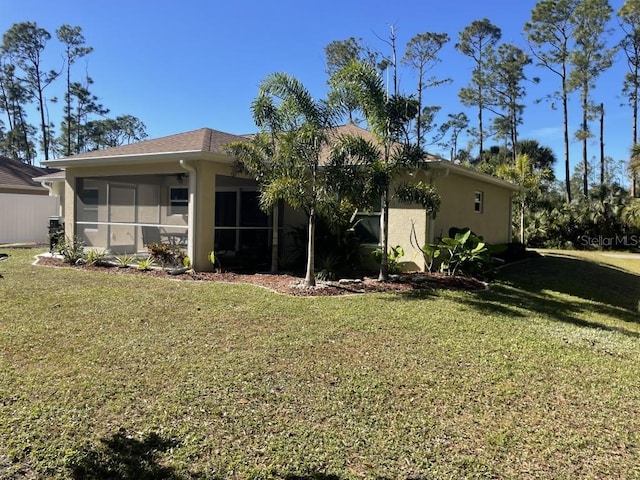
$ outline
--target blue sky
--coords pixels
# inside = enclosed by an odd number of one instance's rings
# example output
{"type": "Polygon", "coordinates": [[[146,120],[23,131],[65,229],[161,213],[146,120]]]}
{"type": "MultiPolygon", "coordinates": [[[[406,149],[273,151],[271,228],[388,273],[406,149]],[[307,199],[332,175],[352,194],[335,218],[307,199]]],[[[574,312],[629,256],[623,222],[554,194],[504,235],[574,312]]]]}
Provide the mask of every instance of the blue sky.
{"type": "MultiPolygon", "coordinates": [[[[444,121],[448,113],[465,112],[475,125],[476,111],[463,108],[458,99],[458,90],[469,82],[472,63],[453,48],[459,32],[474,20],[486,17],[503,31],[502,39],[525,47],[522,28],[536,2],[532,0],[453,0],[447,3],[421,0],[352,0],[313,2],[290,0],[236,0],[232,2],[189,0],[174,2],[163,0],[119,0],[88,2],[76,0],[0,0],[0,33],[19,21],[34,21],[54,35],[55,29],[64,24],[81,26],[87,42],[95,51],[74,67],[77,75],[86,70],[94,80],[93,91],[111,111],[110,115],[132,114],[144,121],[150,138],[207,127],[238,134],[256,131],[249,109],[262,79],[271,72],[282,71],[295,76],[318,98],[326,96],[326,82],[324,47],[332,41],[359,37],[372,48],[385,51],[391,25],[395,25],[400,53],[411,36],[428,31],[449,33],[451,40],[442,53],[442,61],[434,75],[453,78],[453,84],[428,90],[425,103],[442,106],[438,121],[444,121]]],[[[615,66],[600,77],[593,98],[605,103],[605,153],[616,160],[626,159],[631,146],[631,109],[622,105],[621,87],[626,66],[620,54],[615,66]]],[[[534,138],[553,149],[558,159],[558,171],[563,167],[562,114],[536,99],[557,88],[557,79],[540,68],[530,67],[527,72],[530,77],[541,76],[541,84],[527,86],[528,96],[519,138],[534,138]]],[[[44,60],[51,69],[62,65],[59,47],[53,39],[44,60]]],[[[572,132],[577,129],[580,115],[577,95],[571,102],[573,116],[570,126],[572,132]]],[[[574,139],[571,152],[572,165],[581,160],[581,145],[574,139]]],[[[413,92],[416,79],[403,73],[400,86],[413,92]]],[[[599,157],[598,139],[594,138],[589,147],[589,156],[599,157]]],[[[616,11],[624,0],[609,0],[616,11]]],[[[61,96],[61,91],[50,89],[47,96],[61,96]]],[[[433,146],[432,152],[448,155],[447,151],[433,146]]],[[[461,140],[459,148],[465,147],[466,140],[461,140]]],[[[30,119],[36,123],[34,111],[30,119]]]]}

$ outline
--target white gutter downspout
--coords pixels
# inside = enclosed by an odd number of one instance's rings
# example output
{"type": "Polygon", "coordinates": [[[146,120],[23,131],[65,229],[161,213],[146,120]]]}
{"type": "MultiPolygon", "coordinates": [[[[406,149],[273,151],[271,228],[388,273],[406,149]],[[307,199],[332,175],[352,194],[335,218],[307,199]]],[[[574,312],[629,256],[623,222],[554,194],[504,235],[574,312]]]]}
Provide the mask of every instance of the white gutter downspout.
{"type": "Polygon", "coordinates": [[[179,159],[179,165],[189,173],[189,191],[188,214],[187,250],[187,254],[191,261],[192,267],[195,263],[194,252],[196,251],[195,246],[195,229],[194,227],[196,219],[196,172],[195,168],[190,165],[188,165],[184,159],[179,159]]]}
{"type": "Polygon", "coordinates": [[[49,194],[47,195],[54,197],[56,200],[56,205],[55,207],[56,211],[56,215],[60,215],[60,197],[59,195],[55,195],[53,194],[53,190],[52,183],[45,180],[41,180],[40,183],[43,187],[48,189],[49,194]]]}
{"type": "Polygon", "coordinates": [[[52,194],[53,190],[50,182],[48,182],[45,180],[41,180],[40,183],[43,187],[48,189],[50,195],[52,194]]]}

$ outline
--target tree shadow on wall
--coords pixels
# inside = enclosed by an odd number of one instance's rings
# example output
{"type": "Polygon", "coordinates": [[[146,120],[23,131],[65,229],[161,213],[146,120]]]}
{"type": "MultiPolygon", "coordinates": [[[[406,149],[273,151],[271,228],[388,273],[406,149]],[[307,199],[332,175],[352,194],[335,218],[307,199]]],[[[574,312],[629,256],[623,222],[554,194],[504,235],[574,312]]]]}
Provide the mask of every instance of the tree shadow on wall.
{"type": "Polygon", "coordinates": [[[120,428],[118,432],[109,438],[103,439],[96,448],[87,448],[77,452],[69,462],[69,467],[73,479],[78,480],[122,480],[126,479],[147,480],[163,479],[170,480],[183,480],[187,477],[178,474],[170,467],[159,465],[159,459],[161,454],[179,445],[175,439],[166,439],[155,433],[151,433],[139,440],[128,434],[124,428],[120,428]]]}

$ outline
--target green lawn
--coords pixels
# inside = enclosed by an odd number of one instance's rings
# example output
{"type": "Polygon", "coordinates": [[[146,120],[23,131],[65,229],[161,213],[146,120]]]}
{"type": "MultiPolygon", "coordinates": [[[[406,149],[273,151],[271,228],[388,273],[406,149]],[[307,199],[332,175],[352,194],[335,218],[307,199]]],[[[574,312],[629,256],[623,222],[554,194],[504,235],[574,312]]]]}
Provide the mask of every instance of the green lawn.
{"type": "Polygon", "coordinates": [[[640,478],[640,260],[610,258],[597,254],[552,252],[503,269],[488,292],[470,293],[448,291],[339,297],[290,298],[247,285],[188,282],[30,265],[36,250],[11,250],[0,270],[0,404],[0,478],[169,479],[283,478],[288,479],[524,479],[640,478]]]}

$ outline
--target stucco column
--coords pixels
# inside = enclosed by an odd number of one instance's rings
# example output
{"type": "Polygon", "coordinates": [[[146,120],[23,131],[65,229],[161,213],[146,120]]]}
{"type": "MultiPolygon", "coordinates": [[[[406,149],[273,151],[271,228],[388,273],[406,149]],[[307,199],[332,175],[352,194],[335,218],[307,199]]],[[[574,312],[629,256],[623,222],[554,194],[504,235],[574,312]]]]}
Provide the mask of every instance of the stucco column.
{"type": "Polygon", "coordinates": [[[189,172],[189,218],[188,251],[192,266],[197,271],[212,271],[214,266],[209,260],[209,254],[214,248],[215,202],[215,189],[216,165],[211,162],[199,160],[194,162],[181,161],[181,165],[189,172]]]}
{"type": "Polygon", "coordinates": [[[76,220],[76,202],[77,182],[77,178],[71,170],[67,169],[65,173],[64,194],[64,217],[65,237],[72,239],[76,236],[75,222],[76,220]]]}

